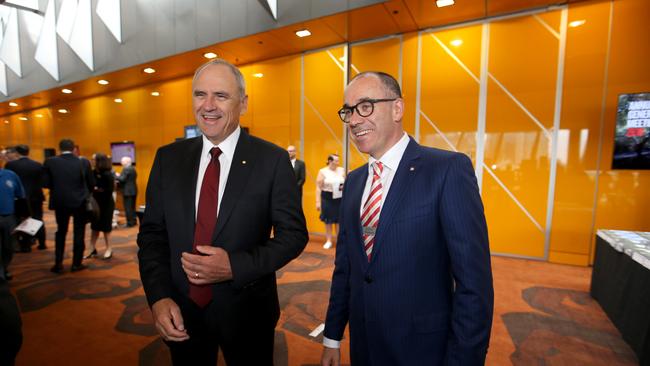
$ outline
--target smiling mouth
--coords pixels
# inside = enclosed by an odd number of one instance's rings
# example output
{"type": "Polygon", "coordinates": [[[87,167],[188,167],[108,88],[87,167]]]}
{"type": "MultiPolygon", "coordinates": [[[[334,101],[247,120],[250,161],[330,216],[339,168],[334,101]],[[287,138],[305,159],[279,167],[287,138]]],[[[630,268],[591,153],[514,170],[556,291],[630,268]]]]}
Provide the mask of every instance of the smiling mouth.
{"type": "Polygon", "coordinates": [[[201,116],[204,120],[209,121],[216,121],[220,119],[222,117],[219,115],[214,115],[202,114],[201,116]]]}
{"type": "Polygon", "coordinates": [[[368,129],[366,129],[358,131],[354,132],[353,131],[353,135],[358,138],[366,135],[372,131],[368,129]]]}

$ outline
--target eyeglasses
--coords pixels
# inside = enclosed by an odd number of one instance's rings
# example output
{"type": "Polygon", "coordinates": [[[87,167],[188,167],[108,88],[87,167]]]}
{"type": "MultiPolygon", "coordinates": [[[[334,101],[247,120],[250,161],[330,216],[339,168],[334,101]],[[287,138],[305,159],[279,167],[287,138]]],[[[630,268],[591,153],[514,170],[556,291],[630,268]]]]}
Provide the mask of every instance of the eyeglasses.
{"type": "Polygon", "coordinates": [[[338,112],[340,119],[345,123],[349,123],[354,112],[356,110],[357,114],[362,117],[366,117],[370,116],[374,112],[374,103],[393,101],[397,100],[398,98],[388,98],[386,99],[370,99],[364,100],[360,102],[353,106],[343,106],[338,112]]]}

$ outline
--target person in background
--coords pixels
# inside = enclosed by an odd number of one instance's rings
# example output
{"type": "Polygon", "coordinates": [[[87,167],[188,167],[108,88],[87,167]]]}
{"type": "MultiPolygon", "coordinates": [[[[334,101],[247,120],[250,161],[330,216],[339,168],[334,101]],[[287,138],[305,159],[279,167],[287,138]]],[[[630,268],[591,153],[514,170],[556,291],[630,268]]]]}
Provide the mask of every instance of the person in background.
{"type": "Polygon", "coordinates": [[[158,148],[147,184],[146,207],[138,236],[140,275],[157,330],[168,344],[174,365],[216,365],[219,349],[228,365],[273,366],[275,328],[280,315],[276,276],[277,271],[301,253],[308,241],[306,226],[291,165],[284,149],[250,135],[239,126],[240,116],[246,111],[248,99],[243,76],[237,67],[221,59],[213,59],[198,68],[192,81],[192,109],[202,136],[183,140],[158,148]]]}
{"type": "Polygon", "coordinates": [[[326,231],[326,241],[322,247],[328,249],[332,247],[332,239],[336,232],[336,226],[338,221],[342,190],[345,179],[345,172],[343,168],[339,166],[339,156],[335,154],[330,154],[327,159],[327,166],[319,170],[316,182],[316,209],[321,212],[319,219],[325,223],[326,231]]]}
{"type": "Polygon", "coordinates": [[[112,164],[110,159],[104,153],[97,153],[93,155],[94,167],[93,171],[96,184],[93,191],[93,196],[97,202],[100,209],[100,213],[99,218],[91,223],[91,240],[89,248],[89,253],[83,258],[91,258],[97,256],[96,244],[101,231],[103,234],[106,249],[103,255],[103,259],[111,259],[113,250],[110,241],[110,234],[112,230],[112,222],[115,205],[113,198],[115,179],[112,172],[112,164]]]}
{"type": "Polygon", "coordinates": [[[14,253],[14,242],[12,238],[12,232],[16,225],[15,208],[16,210],[16,200],[25,198],[25,194],[23,186],[17,174],[10,170],[0,168],[0,278],[7,279],[11,279],[12,277],[8,269],[14,253]]]}
{"type": "Polygon", "coordinates": [[[83,263],[85,229],[88,217],[85,207],[85,201],[95,185],[94,178],[89,160],[73,155],[74,143],[71,139],[62,139],[59,144],[61,154],[46,160],[44,164],[45,178],[43,186],[50,189],[50,200],[49,207],[54,210],[57,226],[57,231],[55,235],[55,263],[51,271],[58,274],[63,273],[63,262],[66,239],[70,218],[73,217],[73,258],[71,272],[79,271],[87,268],[83,263]]]}
{"type": "Polygon", "coordinates": [[[494,297],[487,230],[483,207],[471,160],[464,154],[421,146],[403,131],[404,102],[398,82],[390,75],[380,72],[364,72],[354,77],[345,89],[343,106],[339,111],[339,117],[347,125],[350,138],[361,152],[369,155],[369,163],[349,173],[341,205],[341,225],[324,332],[322,366],[340,365],[340,340],[349,321],[351,364],[380,366],[409,365],[483,365],[486,358],[492,322],[494,297]]]}
{"type": "Polygon", "coordinates": [[[132,164],[132,159],[127,156],[121,157],[121,164],[123,168],[121,173],[115,173],[118,182],[122,190],[126,219],[126,227],[133,227],[137,224],[135,209],[137,194],[137,186],[136,181],[137,177],[137,173],[132,164]]]}
{"type": "Polygon", "coordinates": [[[303,185],[304,185],[306,178],[306,169],[304,161],[297,159],[296,149],[294,145],[287,146],[287,151],[289,155],[290,160],[293,167],[297,182],[297,185],[299,189],[300,197],[300,201],[302,202],[303,185]]]}
{"type": "MultiPolygon", "coordinates": [[[[43,202],[45,198],[42,188],[44,179],[44,172],[42,164],[33,160],[28,157],[30,151],[29,146],[21,144],[15,146],[14,149],[18,158],[6,164],[6,169],[14,171],[19,176],[24,187],[31,217],[41,221],[43,220],[43,202]]],[[[34,236],[38,241],[38,250],[46,249],[45,240],[46,236],[44,224],[34,236]]],[[[19,242],[22,251],[31,251],[31,239],[27,242],[19,242]]]]}
{"type": "Polygon", "coordinates": [[[19,307],[10,289],[7,281],[0,276],[0,330],[2,330],[0,345],[0,365],[7,366],[11,366],[15,365],[15,359],[23,343],[22,324],[19,307]]]}

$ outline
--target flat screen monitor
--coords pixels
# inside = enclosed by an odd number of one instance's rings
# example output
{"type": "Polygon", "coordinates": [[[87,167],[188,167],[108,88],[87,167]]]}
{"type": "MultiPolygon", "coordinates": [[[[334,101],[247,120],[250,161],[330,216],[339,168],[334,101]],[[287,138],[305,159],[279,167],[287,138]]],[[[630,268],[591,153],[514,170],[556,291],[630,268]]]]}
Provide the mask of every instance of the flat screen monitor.
{"type": "Polygon", "coordinates": [[[615,131],[615,138],[612,169],[650,169],[650,92],[645,93],[625,94],[619,95],[615,131]]]}
{"type": "Polygon", "coordinates": [[[112,165],[120,165],[122,157],[127,156],[131,158],[133,164],[135,165],[136,161],[135,150],[135,145],[133,141],[124,141],[120,142],[110,142],[111,150],[112,165]]]}
{"type": "Polygon", "coordinates": [[[196,137],[201,135],[201,132],[197,125],[188,125],[184,127],[184,136],[186,139],[196,137]]]}

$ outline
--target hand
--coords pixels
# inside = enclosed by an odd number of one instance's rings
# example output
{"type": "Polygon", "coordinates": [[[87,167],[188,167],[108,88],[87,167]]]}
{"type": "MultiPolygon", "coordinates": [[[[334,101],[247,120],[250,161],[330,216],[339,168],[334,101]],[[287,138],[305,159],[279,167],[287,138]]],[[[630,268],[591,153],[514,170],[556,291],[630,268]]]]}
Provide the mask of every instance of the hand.
{"type": "Polygon", "coordinates": [[[197,246],[196,250],[203,255],[187,253],[182,253],[181,263],[190,283],[197,285],[202,285],[220,282],[232,279],[232,273],[228,254],[224,249],[205,245],[206,246],[197,246]]]}
{"type": "Polygon", "coordinates": [[[339,366],[340,364],[340,349],[338,348],[334,348],[324,347],[321,360],[321,366],[339,366]]]}
{"type": "Polygon", "coordinates": [[[321,210],[321,204],[322,203],[318,202],[316,204],[316,210],[319,211],[321,210]]]}
{"type": "Polygon", "coordinates": [[[164,298],[154,303],[151,308],[156,329],[164,340],[178,342],[188,340],[189,336],[184,326],[183,320],[180,309],[176,303],[170,298],[164,298]]]}

